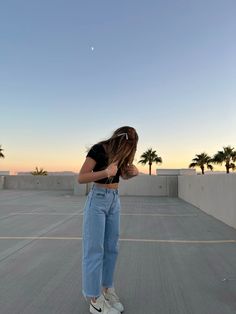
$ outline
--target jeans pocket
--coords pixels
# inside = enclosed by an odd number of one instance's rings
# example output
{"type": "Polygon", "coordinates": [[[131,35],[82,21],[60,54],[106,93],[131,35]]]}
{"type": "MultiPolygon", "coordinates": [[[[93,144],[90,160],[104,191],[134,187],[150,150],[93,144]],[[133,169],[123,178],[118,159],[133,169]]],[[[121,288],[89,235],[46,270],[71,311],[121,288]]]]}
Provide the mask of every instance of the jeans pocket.
{"type": "Polygon", "coordinates": [[[106,207],[106,193],[102,191],[94,191],[93,196],[92,194],[91,205],[91,209],[95,212],[100,213],[104,211],[106,207]]]}
{"type": "Polygon", "coordinates": [[[105,199],[106,194],[103,192],[95,192],[94,194],[94,198],[97,199],[105,199]]]}

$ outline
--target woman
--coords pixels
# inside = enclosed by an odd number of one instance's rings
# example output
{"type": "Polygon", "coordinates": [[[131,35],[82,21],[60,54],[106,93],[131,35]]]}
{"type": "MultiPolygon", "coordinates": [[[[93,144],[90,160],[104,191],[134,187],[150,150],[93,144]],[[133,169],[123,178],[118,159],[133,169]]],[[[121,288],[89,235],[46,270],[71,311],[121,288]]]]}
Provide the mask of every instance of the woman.
{"type": "Polygon", "coordinates": [[[95,182],[88,195],[84,210],[83,231],[83,263],[82,261],[83,292],[84,296],[90,298],[90,313],[115,314],[120,314],[124,309],[114,289],[113,279],[118,250],[120,211],[120,202],[118,192],[118,185],[120,176],[124,179],[130,179],[138,174],[138,169],[132,164],[134,159],[138,140],[138,136],[135,129],[127,125],[116,130],[111,137],[92,146],[80,171],[78,179],[79,183],[84,183],[95,182]]]}

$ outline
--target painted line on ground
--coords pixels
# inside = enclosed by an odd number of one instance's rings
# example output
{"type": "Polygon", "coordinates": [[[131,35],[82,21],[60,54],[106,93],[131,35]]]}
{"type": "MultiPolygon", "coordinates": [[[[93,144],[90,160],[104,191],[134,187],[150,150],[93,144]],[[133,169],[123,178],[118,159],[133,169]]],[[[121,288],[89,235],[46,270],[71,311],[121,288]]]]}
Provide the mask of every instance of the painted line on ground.
{"type": "Polygon", "coordinates": [[[120,215],[127,216],[158,216],[175,217],[196,217],[199,215],[195,214],[166,214],[158,213],[154,214],[150,213],[123,213],[120,215]]]}
{"type": "MultiPolygon", "coordinates": [[[[159,239],[143,239],[121,238],[120,241],[123,242],[132,242],[153,243],[171,243],[200,244],[213,244],[232,243],[236,243],[236,239],[213,240],[187,240],[159,239]]],[[[45,236],[39,237],[35,236],[37,237],[31,236],[33,237],[21,236],[15,236],[11,237],[0,237],[0,240],[82,240],[82,237],[43,237],[45,236]]]]}
{"type": "MultiPolygon", "coordinates": [[[[173,217],[196,217],[199,215],[195,214],[173,214],[149,213],[122,213],[119,215],[124,216],[154,216],[173,217]]],[[[80,212],[78,213],[56,213],[38,212],[13,212],[12,215],[64,215],[75,216],[77,215],[80,216],[84,214],[80,212]]]]}
{"type": "Polygon", "coordinates": [[[77,215],[84,215],[81,213],[59,213],[51,212],[53,213],[41,212],[15,212],[11,214],[18,215],[61,215],[66,216],[66,215],[70,216],[77,215]]]}

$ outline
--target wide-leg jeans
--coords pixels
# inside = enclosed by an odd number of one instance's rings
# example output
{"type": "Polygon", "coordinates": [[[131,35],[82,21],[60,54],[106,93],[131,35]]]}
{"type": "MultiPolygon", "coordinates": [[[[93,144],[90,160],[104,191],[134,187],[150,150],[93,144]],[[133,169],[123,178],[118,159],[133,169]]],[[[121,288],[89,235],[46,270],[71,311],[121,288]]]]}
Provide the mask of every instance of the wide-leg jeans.
{"type": "Polygon", "coordinates": [[[90,191],[87,198],[84,210],[83,225],[83,249],[82,272],[82,286],[84,297],[96,297],[100,296],[102,287],[113,287],[114,271],[118,253],[118,246],[120,223],[120,201],[118,191],[117,189],[110,189],[99,187],[94,185],[90,191]]]}

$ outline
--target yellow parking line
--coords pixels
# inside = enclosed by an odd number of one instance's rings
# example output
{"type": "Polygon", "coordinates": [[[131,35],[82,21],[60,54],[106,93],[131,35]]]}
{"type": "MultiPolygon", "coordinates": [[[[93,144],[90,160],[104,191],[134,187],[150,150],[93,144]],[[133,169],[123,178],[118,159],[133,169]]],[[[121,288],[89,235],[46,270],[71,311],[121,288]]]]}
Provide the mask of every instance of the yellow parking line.
{"type": "MultiPolygon", "coordinates": [[[[154,243],[176,243],[197,244],[212,244],[231,243],[236,243],[236,239],[215,240],[187,240],[159,239],[143,239],[125,238],[121,238],[120,241],[125,242],[133,242],[154,243]]],[[[82,240],[82,237],[54,237],[34,236],[29,237],[25,236],[17,236],[13,237],[0,237],[0,240],[82,240]]]]}

